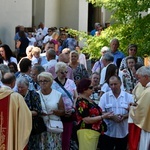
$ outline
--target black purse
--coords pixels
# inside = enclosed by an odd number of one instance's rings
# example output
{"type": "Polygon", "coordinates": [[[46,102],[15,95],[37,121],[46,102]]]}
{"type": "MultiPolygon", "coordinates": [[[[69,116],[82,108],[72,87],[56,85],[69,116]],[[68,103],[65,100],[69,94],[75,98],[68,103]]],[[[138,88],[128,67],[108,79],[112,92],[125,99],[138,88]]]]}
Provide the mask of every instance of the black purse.
{"type": "MultiPolygon", "coordinates": [[[[32,128],[31,135],[35,135],[40,134],[45,131],[47,131],[47,128],[42,117],[39,115],[35,116],[32,116],[32,128]]],[[[33,110],[32,95],[30,91],[31,103],[31,109],[33,110]]]]}

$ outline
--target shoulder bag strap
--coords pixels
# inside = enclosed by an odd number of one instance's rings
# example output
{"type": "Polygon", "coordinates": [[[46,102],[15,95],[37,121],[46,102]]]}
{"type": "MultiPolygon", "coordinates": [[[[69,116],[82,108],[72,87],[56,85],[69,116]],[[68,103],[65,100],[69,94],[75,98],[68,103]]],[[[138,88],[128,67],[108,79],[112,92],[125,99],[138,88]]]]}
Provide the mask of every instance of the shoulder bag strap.
{"type": "Polygon", "coordinates": [[[74,102],[69,92],[65,89],[63,85],[62,85],[58,82],[55,80],[58,84],[66,93],[68,97],[69,97],[73,104],[74,104],[74,102]]]}

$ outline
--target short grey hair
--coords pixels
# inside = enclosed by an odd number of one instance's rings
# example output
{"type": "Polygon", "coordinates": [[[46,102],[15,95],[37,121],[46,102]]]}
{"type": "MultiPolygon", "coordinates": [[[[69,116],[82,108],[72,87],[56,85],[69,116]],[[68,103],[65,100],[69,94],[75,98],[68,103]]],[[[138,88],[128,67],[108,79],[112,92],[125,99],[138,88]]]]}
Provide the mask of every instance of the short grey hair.
{"type": "Polygon", "coordinates": [[[37,70],[38,74],[40,74],[40,73],[45,71],[44,67],[43,67],[40,65],[34,65],[32,68],[32,69],[37,70]]]}
{"type": "Polygon", "coordinates": [[[103,55],[102,59],[106,59],[104,60],[112,62],[114,61],[114,58],[113,54],[109,53],[111,52],[107,52],[103,55]]]}
{"type": "Polygon", "coordinates": [[[37,80],[41,79],[40,78],[40,77],[44,77],[48,79],[52,85],[53,79],[53,77],[51,73],[47,72],[42,72],[37,76],[37,80]]]}
{"type": "Polygon", "coordinates": [[[118,46],[119,46],[119,40],[117,38],[113,38],[110,42],[111,43],[115,41],[117,42],[118,46]]]}
{"type": "Polygon", "coordinates": [[[109,52],[110,50],[110,48],[106,46],[102,47],[100,51],[103,52],[109,52]]]}
{"type": "Polygon", "coordinates": [[[79,53],[75,50],[73,50],[70,52],[70,57],[72,54],[76,54],[79,58],[79,53]]]}
{"type": "Polygon", "coordinates": [[[17,77],[16,84],[16,85],[21,84],[25,84],[28,88],[29,86],[29,82],[27,78],[23,77],[19,77],[18,79],[17,77]]]}
{"type": "Polygon", "coordinates": [[[58,62],[55,66],[55,70],[56,74],[59,70],[66,70],[67,69],[67,65],[63,62],[58,62]]]}
{"type": "Polygon", "coordinates": [[[49,49],[45,52],[49,55],[47,56],[51,56],[54,60],[56,56],[56,54],[55,50],[51,49],[49,49]]]}
{"type": "Polygon", "coordinates": [[[139,68],[136,72],[136,74],[144,76],[146,75],[150,77],[150,67],[148,66],[149,67],[143,66],[139,68]]]}
{"type": "Polygon", "coordinates": [[[8,66],[9,65],[1,64],[0,65],[0,69],[2,76],[6,73],[10,72],[10,70],[8,66]]]}

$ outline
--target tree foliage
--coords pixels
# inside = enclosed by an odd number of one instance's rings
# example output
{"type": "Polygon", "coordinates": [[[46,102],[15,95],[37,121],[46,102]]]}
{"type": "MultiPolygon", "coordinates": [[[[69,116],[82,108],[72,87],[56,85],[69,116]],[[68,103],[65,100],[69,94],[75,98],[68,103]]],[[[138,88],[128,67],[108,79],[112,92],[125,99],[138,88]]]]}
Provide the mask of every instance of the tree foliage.
{"type": "Polygon", "coordinates": [[[84,49],[85,52],[89,53],[92,58],[98,58],[99,56],[99,51],[101,47],[105,46],[109,46],[110,40],[113,38],[118,38],[120,42],[120,50],[122,50],[126,55],[127,53],[127,48],[129,44],[133,43],[138,45],[138,55],[144,57],[145,54],[150,55],[150,14],[145,15],[147,16],[142,16],[142,12],[148,12],[148,8],[150,8],[150,1],[144,0],[87,0],[88,2],[94,4],[92,5],[102,7],[103,5],[106,9],[111,11],[112,13],[111,19],[115,20],[115,23],[113,24],[108,28],[104,30],[100,36],[91,36],[86,33],[74,30],[69,30],[69,33],[74,34],[80,37],[79,40],[86,39],[86,45],[87,45],[84,49]]]}

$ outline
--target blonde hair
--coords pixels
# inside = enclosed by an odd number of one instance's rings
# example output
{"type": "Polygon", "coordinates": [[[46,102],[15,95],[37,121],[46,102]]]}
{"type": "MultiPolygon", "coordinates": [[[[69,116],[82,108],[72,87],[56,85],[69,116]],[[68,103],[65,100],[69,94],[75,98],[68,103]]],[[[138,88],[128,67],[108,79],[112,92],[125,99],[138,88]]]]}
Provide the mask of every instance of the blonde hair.
{"type": "Polygon", "coordinates": [[[53,79],[53,77],[51,73],[47,72],[41,72],[37,77],[38,81],[40,78],[40,77],[44,77],[47,78],[50,82],[52,85],[53,79]]]}
{"type": "Polygon", "coordinates": [[[52,34],[52,38],[56,40],[58,39],[59,35],[59,33],[55,32],[52,34]]]}
{"type": "Polygon", "coordinates": [[[58,62],[55,66],[55,70],[56,74],[59,70],[66,70],[67,69],[67,65],[63,62],[58,62]]]}
{"type": "Polygon", "coordinates": [[[30,53],[28,52],[32,53],[32,48],[33,50],[34,46],[31,46],[31,45],[27,47],[26,50],[26,54],[30,53]]]}
{"type": "Polygon", "coordinates": [[[39,53],[40,54],[41,53],[41,49],[38,47],[33,47],[32,50],[32,55],[36,54],[34,53],[39,53]]]}

